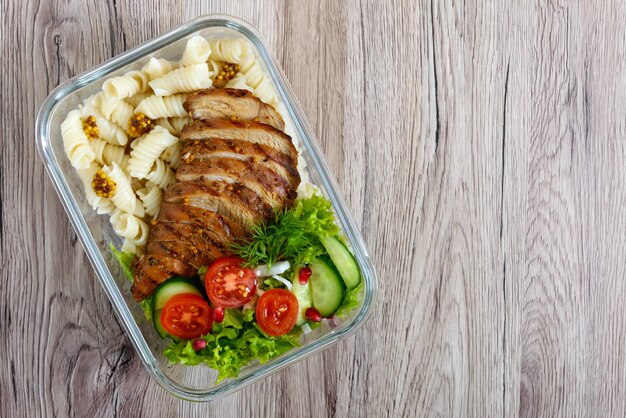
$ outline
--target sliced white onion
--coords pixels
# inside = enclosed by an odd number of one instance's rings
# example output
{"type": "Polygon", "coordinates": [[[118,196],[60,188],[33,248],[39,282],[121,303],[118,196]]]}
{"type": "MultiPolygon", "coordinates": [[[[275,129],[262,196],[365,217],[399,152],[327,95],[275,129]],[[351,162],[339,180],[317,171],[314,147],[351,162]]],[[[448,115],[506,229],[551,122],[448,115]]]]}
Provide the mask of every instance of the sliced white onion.
{"type": "Polygon", "coordinates": [[[308,323],[304,323],[301,327],[302,330],[305,335],[308,334],[312,332],[312,330],[309,324],[308,323]]]}
{"type": "Polygon", "coordinates": [[[285,285],[290,292],[292,289],[292,283],[289,281],[280,276],[275,274],[271,277],[279,281],[285,285]]]}
{"type": "Polygon", "coordinates": [[[287,271],[290,267],[290,263],[287,261],[282,261],[274,263],[269,270],[267,265],[260,265],[255,268],[255,274],[259,277],[264,277],[276,275],[281,274],[287,271]]]}

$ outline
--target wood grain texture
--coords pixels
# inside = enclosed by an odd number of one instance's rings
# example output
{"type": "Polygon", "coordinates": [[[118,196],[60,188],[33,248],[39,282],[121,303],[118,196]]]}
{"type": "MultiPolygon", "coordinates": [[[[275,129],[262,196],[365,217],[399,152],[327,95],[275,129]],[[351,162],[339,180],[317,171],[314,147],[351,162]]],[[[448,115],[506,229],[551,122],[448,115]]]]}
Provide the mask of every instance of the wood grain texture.
{"type": "Polygon", "coordinates": [[[114,1],[2,1],[0,194],[1,207],[0,356],[0,416],[199,416],[206,417],[349,416],[626,416],[626,315],[626,138],[626,4],[617,0],[520,2],[360,1],[114,1]],[[348,205],[361,228],[381,278],[376,314],[356,335],[331,348],[224,399],[210,404],[194,404],[171,397],[151,380],[117,322],[37,156],[34,141],[34,116],[48,93],[62,81],[197,16],[217,12],[240,16],[263,33],[286,73],[314,129],[348,205]]]}

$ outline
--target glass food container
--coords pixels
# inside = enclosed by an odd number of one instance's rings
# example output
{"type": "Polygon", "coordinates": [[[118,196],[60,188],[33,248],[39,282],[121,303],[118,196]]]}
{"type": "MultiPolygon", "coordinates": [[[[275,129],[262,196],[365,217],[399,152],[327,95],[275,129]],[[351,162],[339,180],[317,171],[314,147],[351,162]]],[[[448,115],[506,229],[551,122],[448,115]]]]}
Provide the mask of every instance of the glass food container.
{"type": "Polygon", "coordinates": [[[120,322],[148,371],[157,382],[173,395],[193,401],[210,401],[221,397],[325,348],[351,334],[366,321],[371,311],[376,296],[376,275],[361,236],[345,206],[304,115],[284,75],[256,30],[241,20],[226,15],[207,15],[194,20],[126,52],[93,69],[71,79],[56,88],[43,103],[36,122],[36,140],[38,149],[47,171],[75,230],[120,322]],[[107,216],[99,216],[87,203],[80,180],[64,152],[60,126],[67,114],[86,98],[100,90],[104,79],[135,69],[139,69],[153,56],[174,60],[181,56],[188,38],[198,34],[209,37],[242,37],[248,39],[286,108],[286,122],[291,124],[302,149],[302,154],[310,179],[332,203],[338,223],[351,247],[363,275],[363,285],[360,305],[343,320],[336,318],[323,322],[322,326],[303,336],[302,345],[264,364],[253,363],[243,368],[238,377],[215,383],[217,372],[205,365],[194,366],[172,365],[164,358],[163,351],[167,343],[157,335],[151,322],[146,319],[140,307],[131,296],[130,285],[108,248],[110,241],[119,247],[121,241],[114,233],[107,216]]]}

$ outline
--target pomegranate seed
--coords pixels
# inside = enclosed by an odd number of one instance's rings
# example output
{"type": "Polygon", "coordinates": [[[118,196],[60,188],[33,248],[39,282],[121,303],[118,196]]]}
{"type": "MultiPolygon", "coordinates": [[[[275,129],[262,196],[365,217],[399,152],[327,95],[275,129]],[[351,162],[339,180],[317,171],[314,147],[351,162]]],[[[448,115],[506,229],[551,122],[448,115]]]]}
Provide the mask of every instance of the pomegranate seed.
{"type": "Polygon", "coordinates": [[[205,348],[206,346],[206,341],[202,339],[196,339],[192,342],[192,346],[195,351],[199,351],[205,348]]]}
{"type": "Polygon", "coordinates": [[[219,306],[213,308],[213,321],[217,323],[222,323],[222,322],[224,318],[224,308],[219,306]]]}
{"type": "Polygon", "coordinates": [[[304,267],[300,269],[298,278],[301,285],[306,285],[311,276],[312,272],[310,268],[306,267],[304,267]]]}
{"type": "Polygon", "coordinates": [[[306,319],[313,322],[320,322],[322,319],[322,317],[318,310],[314,308],[308,308],[305,312],[306,319]]]}

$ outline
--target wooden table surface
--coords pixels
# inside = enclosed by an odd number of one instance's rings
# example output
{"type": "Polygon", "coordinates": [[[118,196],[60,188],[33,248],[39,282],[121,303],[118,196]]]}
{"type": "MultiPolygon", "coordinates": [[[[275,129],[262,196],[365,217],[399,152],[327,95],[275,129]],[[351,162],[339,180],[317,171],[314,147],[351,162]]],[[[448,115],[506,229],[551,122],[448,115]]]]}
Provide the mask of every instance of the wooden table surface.
{"type": "Polygon", "coordinates": [[[348,417],[417,416],[626,416],[626,317],[626,3],[622,1],[549,0],[528,2],[482,1],[241,1],[26,1],[2,1],[1,148],[0,416],[55,416],[348,417]],[[285,71],[313,127],[380,273],[379,297],[374,315],[358,334],[329,349],[211,405],[194,404],[171,397],[152,381],[121,329],[34,150],[34,116],[48,93],[62,81],[201,14],[227,12],[249,21],[263,33],[285,71]]]}

